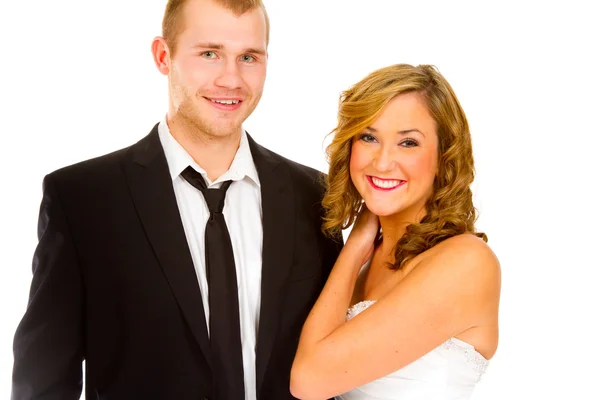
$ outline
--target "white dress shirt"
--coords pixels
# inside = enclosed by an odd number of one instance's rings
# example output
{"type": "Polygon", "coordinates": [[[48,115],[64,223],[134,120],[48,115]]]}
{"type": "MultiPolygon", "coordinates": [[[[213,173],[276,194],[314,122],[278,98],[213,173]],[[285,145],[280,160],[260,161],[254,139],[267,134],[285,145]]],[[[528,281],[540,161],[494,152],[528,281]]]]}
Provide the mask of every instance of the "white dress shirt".
{"type": "Polygon", "coordinates": [[[226,194],[223,213],[230,234],[234,256],[238,289],[241,340],[244,371],[244,380],[246,400],[256,400],[255,348],[259,323],[261,284],[263,231],[260,183],[250,150],[246,133],[242,131],[240,146],[228,171],[213,182],[208,179],[206,173],[193,159],[171,134],[164,118],[159,124],[158,130],[160,141],[165,153],[184,230],[195,268],[202,297],[207,327],[210,313],[205,261],[205,229],[209,214],[208,208],[201,192],[181,177],[181,171],[190,166],[201,174],[207,183],[207,187],[219,187],[223,181],[233,180],[226,194]]]}

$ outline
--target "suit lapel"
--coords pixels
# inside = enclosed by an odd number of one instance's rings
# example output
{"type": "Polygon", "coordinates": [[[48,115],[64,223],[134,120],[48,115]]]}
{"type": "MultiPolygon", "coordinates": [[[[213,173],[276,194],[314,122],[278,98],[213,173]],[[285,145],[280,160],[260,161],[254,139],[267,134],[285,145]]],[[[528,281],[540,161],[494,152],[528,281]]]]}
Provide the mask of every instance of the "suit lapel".
{"type": "Polygon", "coordinates": [[[125,170],[132,198],[148,238],[183,314],[208,362],[210,347],[202,300],[197,278],[178,208],[166,159],[158,135],[158,123],[149,135],[133,146],[130,151],[131,159],[125,162],[125,170]]]}
{"type": "Polygon", "coordinates": [[[293,253],[295,212],[293,186],[291,182],[291,177],[286,166],[274,158],[272,154],[258,144],[248,135],[251,152],[260,178],[263,222],[263,258],[261,292],[261,305],[256,356],[257,378],[257,393],[259,393],[271,354],[279,324],[286,280],[290,271],[293,259],[293,253]]]}

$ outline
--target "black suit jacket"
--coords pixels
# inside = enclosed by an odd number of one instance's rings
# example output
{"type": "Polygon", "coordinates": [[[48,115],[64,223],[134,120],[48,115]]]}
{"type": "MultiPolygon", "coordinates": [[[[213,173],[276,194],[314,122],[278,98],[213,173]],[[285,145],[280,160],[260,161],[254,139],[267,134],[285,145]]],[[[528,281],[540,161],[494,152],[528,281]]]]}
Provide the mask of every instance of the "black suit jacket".
{"type": "MultiPolygon", "coordinates": [[[[38,229],[39,242],[33,259],[33,277],[28,308],[15,334],[12,400],[49,399],[61,400],[78,399],[82,389],[81,363],[85,358],[86,398],[107,400],[156,399],[214,399],[209,351],[209,342],[200,291],[177,205],[165,156],[155,127],[149,135],[131,147],[56,171],[45,177],[38,229]]],[[[261,400],[290,399],[289,375],[301,328],[329,273],[340,249],[341,241],[328,239],[320,233],[322,189],[319,172],[288,160],[258,145],[249,137],[250,148],[260,178],[264,234],[260,321],[256,352],[257,397],[261,400]]]]}

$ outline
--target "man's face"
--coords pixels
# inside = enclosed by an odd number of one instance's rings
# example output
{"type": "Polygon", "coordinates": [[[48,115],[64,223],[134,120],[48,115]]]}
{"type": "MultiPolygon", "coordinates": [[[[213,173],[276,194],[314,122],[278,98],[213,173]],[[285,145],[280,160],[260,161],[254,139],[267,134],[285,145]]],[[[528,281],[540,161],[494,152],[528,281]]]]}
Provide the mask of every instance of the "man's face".
{"type": "Polygon", "coordinates": [[[185,6],[181,19],[184,29],[177,38],[176,49],[171,49],[169,74],[170,118],[179,118],[211,137],[223,137],[240,133],[242,124],[256,107],[262,95],[266,75],[267,57],[267,37],[265,16],[260,8],[255,8],[238,17],[230,11],[209,0],[190,0],[185,6]]]}

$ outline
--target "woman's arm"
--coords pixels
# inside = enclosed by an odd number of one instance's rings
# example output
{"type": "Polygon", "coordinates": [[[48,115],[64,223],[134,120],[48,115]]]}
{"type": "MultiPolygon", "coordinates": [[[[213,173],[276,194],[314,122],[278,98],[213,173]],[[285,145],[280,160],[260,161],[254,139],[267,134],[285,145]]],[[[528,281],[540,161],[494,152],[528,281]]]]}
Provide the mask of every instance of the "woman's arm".
{"type": "Polygon", "coordinates": [[[435,254],[421,262],[391,291],[366,310],[346,323],[345,318],[356,278],[366,255],[364,235],[355,235],[362,240],[351,241],[354,230],[339,257],[324,289],[305,323],[292,369],[290,390],[294,396],[303,399],[322,399],[337,395],[389,374],[407,365],[435,348],[448,339],[476,325],[486,304],[499,296],[500,275],[498,261],[487,245],[476,236],[462,235],[451,238],[439,244],[435,254]]]}

